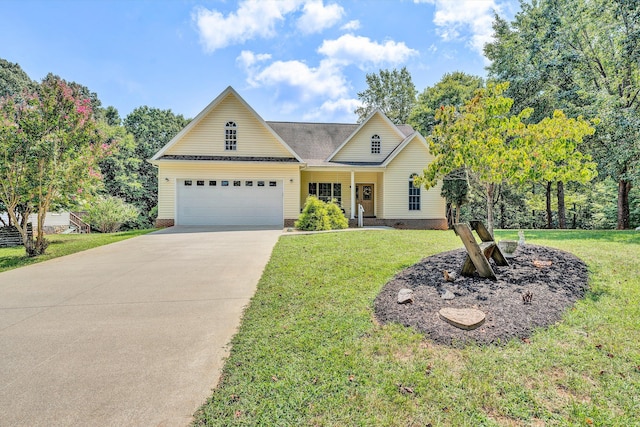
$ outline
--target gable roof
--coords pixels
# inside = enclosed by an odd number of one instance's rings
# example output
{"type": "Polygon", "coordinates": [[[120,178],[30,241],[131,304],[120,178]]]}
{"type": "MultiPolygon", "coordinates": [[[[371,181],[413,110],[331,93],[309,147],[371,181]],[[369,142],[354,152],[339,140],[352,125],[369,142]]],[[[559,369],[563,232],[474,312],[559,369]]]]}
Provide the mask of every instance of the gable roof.
{"type": "MultiPolygon", "coordinates": [[[[343,164],[369,166],[382,164],[384,162],[331,162],[327,159],[341,148],[361,128],[362,124],[319,123],[286,122],[268,121],[267,123],[308,165],[318,165],[343,164]]],[[[402,135],[403,139],[415,133],[414,129],[409,125],[394,125],[402,135]]],[[[394,150],[389,156],[393,155],[394,150]]]]}
{"type": "Polygon", "coordinates": [[[378,116],[382,118],[391,128],[395,130],[399,137],[403,138],[407,136],[397,127],[380,109],[376,109],[367,117],[347,139],[337,148],[331,153],[327,159],[327,161],[331,161],[351,140],[362,128],[366,126],[369,121],[371,121],[374,116],[378,116]]]}
{"type": "Polygon", "coordinates": [[[303,161],[299,156],[262,118],[231,86],[229,86],[206,107],[184,128],[176,135],[149,160],[153,161],[158,160],[164,157],[165,152],[179,141],[196,126],[215,108],[229,95],[233,96],[254,116],[256,120],[264,126],[266,130],[274,136],[274,137],[298,162],[303,163],[303,161]]]}
{"type": "Polygon", "coordinates": [[[425,138],[417,131],[414,131],[409,135],[389,154],[385,160],[383,160],[381,164],[384,166],[388,166],[399,153],[412,141],[417,138],[428,150],[429,146],[425,138]]]}

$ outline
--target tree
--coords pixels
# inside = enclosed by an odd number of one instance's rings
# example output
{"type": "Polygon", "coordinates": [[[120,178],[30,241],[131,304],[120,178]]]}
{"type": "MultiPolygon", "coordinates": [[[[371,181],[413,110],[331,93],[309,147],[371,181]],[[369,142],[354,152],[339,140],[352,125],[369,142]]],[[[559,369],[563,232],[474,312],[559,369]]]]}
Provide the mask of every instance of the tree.
{"type": "Polygon", "coordinates": [[[409,116],[407,123],[424,135],[430,134],[436,123],[435,116],[438,109],[442,106],[451,106],[460,107],[467,101],[473,97],[476,91],[484,86],[484,82],[481,77],[475,76],[458,71],[451,73],[446,73],[437,84],[431,87],[427,87],[423,92],[419,94],[415,106],[409,116]]]}
{"type": "Polygon", "coordinates": [[[428,138],[431,153],[436,157],[424,170],[416,182],[430,189],[437,181],[454,170],[461,169],[467,171],[469,178],[479,186],[486,201],[487,227],[491,233],[494,227],[494,205],[497,200],[499,185],[503,183],[520,183],[537,179],[540,172],[539,168],[552,167],[561,170],[559,164],[577,168],[572,179],[587,179],[593,175],[589,171],[595,167],[587,157],[576,154],[575,148],[585,135],[594,131],[584,119],[567,119],[562,112],[556,112],[553,118],[536,125],[528,125],[523,122],[532,114],[532,109],[526,109],[514,116],[510,112],[514,100],[502,96],[509,83],[492,84],[485,89],[478,90],[474,98],[467,102],[463,108],[441,107],[436,116],[437,124],[428,138]]]}
{"type": "Polygon", "coordinates": [[[407,121],[416,101],[416,90],[410,74],[405,66],[400,70],[380,70],[378,74],[373,73],[365,75],[368,88],[356,95],[363,105],[355,110],[359,123],[363,122],[374,110],[379,109],[395,124],[402,124],[407,123],[407,121]]]}
{"type": "Polygon", "coordinates": [[[4,59],[0,58],[0,97],[20,95],[26,90],[29,92],[33,92],[37,85],[24,71],[19,64],[10,62],[4,59]]]}
{"type": "Polygon", "coordinates": [[[136,144],[133,135],[127,132],[125,128],[121,126],[108,125],[105,121],[98,124],[98,125],[108,144],[111,148],[109,155],[104,157],[99,164],[103,179],[104,186],[102,190],[103,193],[123,199],[125,202],[137,205],[138,201],[144,197],[144,190],[139,173],[141,166],[145,159],[137,158],[136,149],[136,144]]]}
{"type": "Polygon", "coordinates": [[[141,188],[136,191],[135,201],[124,196],[125,200],[135,204],[146,221],[142,226],[147,226],[151,225],[153,218],[149,218],[149,215],[157,204],[157,170],[147,161],[190,122],[181,115],[176,115],[170,110],[164,110],[144,106],[137,108],[124,119],[124,126],[126,131],[132,134],[135,140],[135,149],[131,156],[139,161],[136,171],[141,188]]]}
{"type": "Polygon", "coordinates": [[[90,99],[84,98],[66,82],[58,77],[50,74],[39,84],[37,93],[3,98],[0,102],[0,200],[5,206],[13,224],[17,227],[22,236],[27,254],[33,256],[42,254],[48,246],[43,234],[44,217],[51,206],[71,206],[82,196],[94,188],[100,178],[97,162],[107,146],[102,144],[102,138],[96,126],[92,111],[90,99]],[[35,242],[27,237],[26,220],[31,213],[37,213],[37,232],[35,242]]]}
{"type": "Polygon", "coordinates": [[[508,95],[536,107],[540,114],[548,116],[553,109],[564,108],[571,116],[600,117],[596,134],[589,139],[590,151],[597,160],[602,177],[610,176],[618,182],[618,228],[629,228],[629,195],[633,184],[640,180],[639,118],[640,92],[640,2],[628,0],[541,0],[530,4],[522,2],[522,10],[510,24],[498,18],[494,21],[495,41],[486,47],[485,53],[493,62],[489,69],[491,76],[512,82],[512,90],[508,95]]]}
{"type": "MultiPolygon", "coordinates": [[[[411,112],[407,123],[424,135],[429,135],[436,123],[435,114],[441,106],[450,106],[459,107],[474,96],[475,91],[483,87],[484,82],[481,77],[470,75],[460,71],[444,74],[441,80],[432,87],[427,87],[418,97],[417,103],[411,112]]],[[[447,212],[455,210],[455,220],[451,214],[448,219],[449,222],[460,222],[460,209],[468,200],[468,179],[464,170],[458,170],[451,173],[444,179],[441,191],[441,195],[447,199],[447,212]]]]}

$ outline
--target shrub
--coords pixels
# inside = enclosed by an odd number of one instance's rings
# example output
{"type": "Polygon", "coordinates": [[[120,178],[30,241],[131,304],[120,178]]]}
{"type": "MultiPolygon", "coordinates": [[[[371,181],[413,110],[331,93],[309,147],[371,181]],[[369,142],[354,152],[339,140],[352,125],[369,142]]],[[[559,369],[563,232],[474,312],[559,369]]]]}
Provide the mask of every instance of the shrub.
{"type": "Polygon", "coordinates": [[[348,222],[338,205],[334,201],[326,203],[313,196],[309,196],[306,201],[302,212],[298,220],[295,224],[295,227],[301,230],[309,230],[314,231],[348,228],[348,222]]]}
{"type": "Polygon", "coordinates": [[[82,219],[93,227],[104,233],[110,233],[118,231],[120,227],[124,222],[131,221],[137,218],[139,214],[138,210],[133,206],[128,204],[118,197],[109,196],[107,197],[98,197],[87,210],[87,215],[82,219]]]}

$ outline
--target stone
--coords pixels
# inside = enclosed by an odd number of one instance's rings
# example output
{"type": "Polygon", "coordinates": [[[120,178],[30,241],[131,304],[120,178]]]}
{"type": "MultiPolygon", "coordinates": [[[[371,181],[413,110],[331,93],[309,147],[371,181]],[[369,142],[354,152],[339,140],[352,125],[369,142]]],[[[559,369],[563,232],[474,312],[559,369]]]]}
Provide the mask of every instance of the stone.
{"type": "Polygon", "coordinates": [[[440,318],[450,324],[458,328],[466,330],[472,330],[478,327],[484,323],[486,317],[485,313],[479,310],[471,308],[457,308],[445,307],[440,310],[439,313],[440,318]]]}
{"type": "Polygon", "coordinates": [[[451,273],[446,270],[443,270],[443,274],[445,281],[449,282],[453,282],[456,280],[457,276],[458,275],[454,272],[451,272],[451,273]]]}
{"type": "Polygon", "coordinates": [[[405,288],[406,289],[401,289],[398,294],[397,300],[398,304],[403,304],[412,303],[413,301],[413,290],[405,288]]]}
{"type": "Polygon", "coordinates": [[[445,289],[443,294],[441,296],[442,299],[445,300],[451,300],[455,298],[455,297],[454,293],[447,289],[445,289]]]}
{"type": "Polygon", "coordinates": [[[518,246],[518,242],[514,240],[501,240],[498,244],[500,250],[506,258],[514,258],[515,256],[515,252],[518,246]]]}

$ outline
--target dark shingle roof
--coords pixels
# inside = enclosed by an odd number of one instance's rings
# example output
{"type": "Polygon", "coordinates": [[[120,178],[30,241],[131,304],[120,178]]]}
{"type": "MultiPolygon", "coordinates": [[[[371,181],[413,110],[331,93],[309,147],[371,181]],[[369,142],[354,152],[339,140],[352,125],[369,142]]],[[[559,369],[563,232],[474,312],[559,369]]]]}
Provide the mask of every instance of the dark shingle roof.
{"type": "MultiPolygon", "coordinates": [[[[267,123],[291,148],[295,152],[305,161],[314,161],[312,160],[324,161],[357,130],[360,124],[316,123],[284,122],[278,122],[268,121],[267,123]]],[[[396,125],[405,138],[414,132],[413,128],[408,125],[396,125]]]]}
{"type": "Polygon", "coordinates": [[[270,121],[266,123],[304,160],[311,159],[324,160],[332,153],[358,128],[359,124],[316,123],[284,122],[272,122],[270,121]]]}

